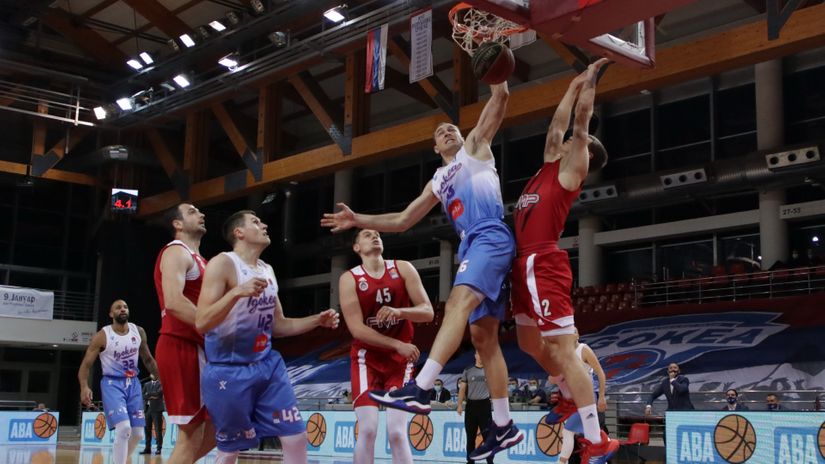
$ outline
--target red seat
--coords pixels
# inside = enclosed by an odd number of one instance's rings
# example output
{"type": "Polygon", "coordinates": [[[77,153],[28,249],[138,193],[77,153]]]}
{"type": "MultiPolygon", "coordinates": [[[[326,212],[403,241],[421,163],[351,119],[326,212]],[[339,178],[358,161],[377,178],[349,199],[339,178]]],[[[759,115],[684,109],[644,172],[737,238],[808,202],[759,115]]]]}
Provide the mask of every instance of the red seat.
{"type": "Polygon", "coordinates": [[[612,304],[616,304],[617,303],[621,300],[622,297],[623,296],[617,293],[612,293],[609,298],[609,302],[612,304]]]}
{"type": "Polygon", "coordinates": [[[727,273],[724,265],[716,265],[718,266],[713,266],[711,275],[714,276],[719,276],[726,275],[727,273]]]}
{"type": "Polygon", "coordinates": [[[781,269],[774,271],[772,274],[772,280],[775,281],[785,281],[790,280],[791,276],[791,271],[788,269],[781,269]]]}
{"type": "Polygon", "coordinates": [[[598,304],[602,305],[603,304],[607,304],[609,300],[609,296],[607,294],[603,294],[598,297],[598,304]]]}
{"type": "Polygon", "coordinates": [[[618,303],[618,308],[616,308],[620,311],[625,311],[631,309],[631,307],[629,303],[624,301],[622,301],[618,303]]]}
{"type": "Polygon", "coordinates": [[[746,269],[744,263],[739,262],[735,262],[730,265],[730,268],[729,273],[732,274],[742,274],[746,273],[746,269]]]}
{"type": "Polygon", "coordinates": [[[595,306],[595,305],[597,302],[597,298],[594,296],[588,296],[586,300],[586,304],[589,305],[595,306]]]}
{"type": "Polygon", "coordinates": [[[614,283],[610,283],[605,286],[604,293],[609,294],[616,293],[617,289],[617,285],[614,283]]]}
{"type": "Polygon", "coordinates": [[[596,294],[596,289],[592,286],[588,286],[583,288],[583,295],[588,297],[596,294]]]}
{"type": "Polygon", "coordinates": [[[619,441],[620,446],[625,447],[631,445],[636,445],[637,449],[637,456],[638,456],[640,446],[649,444],[650,425],[646,423],[633,423],[628,434],[628,439],[619,441]]]}
{"type": "Polygon", "coordinates": [[[629,291],[630,289],[630,284],[626,282],[621,282],[623,283],[618,283],[616,288],[616,292],[620,293],[624,293],[629,291]]]}
{"type": "Polygon", "coordinates": [[[583,289],[580,287],[574,287],[571,292],[571,296],[576,297],[578,297],[583,295],[583,289]]]}
{"type": "Polygon", "coordinates": [[[604,303],[601,302],[597,304],[595,308],[595,311],[600,312],[606,311],[607,309],[607,304],[606,302],[604,303]]]}

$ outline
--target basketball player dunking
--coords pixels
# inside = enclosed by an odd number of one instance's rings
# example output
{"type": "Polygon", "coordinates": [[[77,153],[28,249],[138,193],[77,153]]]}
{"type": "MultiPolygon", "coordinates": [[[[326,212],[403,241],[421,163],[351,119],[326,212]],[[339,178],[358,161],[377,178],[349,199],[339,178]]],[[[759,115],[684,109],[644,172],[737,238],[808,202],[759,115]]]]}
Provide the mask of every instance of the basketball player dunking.
{"type": "Polygon", "coordinates": [[[575,329],[572,303],[570,297],[572,274],[567,253],[558,248],[557,241],[561,235],[570,207],[579,194],[582,183],[590,170],[600,169],[606,161],[606,154],[598,141],[587,133],[592,114],[598,70],[608,62],[601,58],[573,80],[557,108],[548,131],[544,153],[544,165],[527,184],[514,210],[514,226],[517,248],[517,259],[513,262],[512,281],[512,300],[520,348],[534,357],[559,386],[563,396],[575,400],[575,407],[568,402],[564,412],[558,405],[547,417],[554,423],[565,419],[579,409],[586,441],[582,453],[582,461],[592,464],[605,462],[620,446],[600,430],[592,382],[575,351],[575,329]],[[574,103],[575,119],[571,137],[565,140],[574,103]]]}
{"type": "Polygon", "coordinates": [[[294,336],[319,327],[337,328],[339,321],[338,313],[331,308],[316,315],[297,319],[284,317],[278,297],[278,287],[273,268],[258,258],[270,242],[266,226],[252,211],[244,210],[235,213],[228,218],[223,228],[224,237],[233,248],[232,252],[222,253],[210,260],[205,272],[203,290],[199,298],[196,316],[197,331],[205,334],[205,348],[208,362],[203,372],[201,385],[204,401],[215,426],[218,452],[216,464],[235,464],[239,451],[257,447],[259,438],[279,436],[285,463],[307,464],[307,434],[281,354],[271,348],[271,338],[294,336]]]}
{"type": "MultiPolygon", "coordinates": [[[[354,339],[351,348],[351,378],[354,409],[360,427],[352,464],[370,464],[374,462],[374,447],[378,424],[378,404],[367,395],[369,390],[390,390],[401,388],[411,377],[414,362],[419,358],[419,350],[413,343],[413,322],[431,322],[434,316],[432,307],[417,270],[408,261],[386,260],[382,257],[383,245],[380,234],[376,230],[364,229],[356,232],[352,250],[361,257],[362,264],[342,274],[339,280],[340,304],[347,326],[354,339]]],[[[412,464],[412,457],[405,431],[408,414],[398,409],[387,409],[387,435],[392,455],[392,464],[412,464]]]]}
{"type": "Polygon", "coordinates": [[[430,412],[430,391],[443,367],[458,348],[469,319],[472,343],[483,359],[492,400],[493,422],[483,444],[475,450],[472,459],[482,460],[521,441],[525,435],[511,421],[507,390],[508,372],[498,340],[499,323],[504,317],[507,292],[503,290],[515,250],[513,235],[503,220],[504,211],[499,180],[490,144],[503,119],[510,94],[506,82],[491,86],[491,96],[480,115],[478,122],[465,141],[456,125],[443,123],[436,126],[434,151],[442,157],[444,163],[418,197],[403,212],[377,215],[357,214],[341,202],[341,211],[325,215],[320,224],[336,232],[355,227],[391,232],[405,231],[417,223],[439,202],[461,239],[459,250],[459,266],[453,288],[446,303],[444,320],[430,351],[430,356],[414,381],[402,388],[391,392],[374,392],[370,394],[374,400],[388,407],[426,414],[430,412]]]}
{"type": "Polygon", "coordinates": [[[162,317],[160,334],[155,350],[169,421],[179,426],[179,433],[169,462],[173,464],[190,464],[207,454],[215,446],[214,429],[202,403],[200,384],[201,369],[205,361],[203,351],[203,338],[195,329],[195,311],[202,284],[206,261],[199,253],[200,240],[206,232],[204,215],[194,205],[183,203],[167,211],[163,216],[164,225],[175,239],[162,248],[157,258],[154,273],[154,280],[162,317]]]}
{"type": "Polygon", "coordinates": [[[157,365],[149,350],[144,329],[128,321],[129,317],[129,308],[124,300],[115,300],[108,311],[113,322],[99,330],[89,344],[78,372],[78,378],[80,386],[80,400],[86,407],[91,407],[93,394],[88,382],[89,373],[96,357],[100,358],[102,366],[101,393],[106,420],[110,430],[114,430],[115,435],[112,458],[115,464],[125,464],[127,460],[143,437],[143,431],[145,424],[141,386],[138,376],[138,358],[142,360],[151,374],[157,375],[157,365]]]}

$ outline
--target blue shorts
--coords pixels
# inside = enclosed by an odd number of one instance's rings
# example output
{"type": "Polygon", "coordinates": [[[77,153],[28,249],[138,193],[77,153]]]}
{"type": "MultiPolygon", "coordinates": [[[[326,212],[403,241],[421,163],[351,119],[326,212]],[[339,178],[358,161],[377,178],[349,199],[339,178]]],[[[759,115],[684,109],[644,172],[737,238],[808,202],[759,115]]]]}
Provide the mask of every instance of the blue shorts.
{"type": "Polygon", "coordinates": [[[459,247],[458,254],[460,263],[453,286],[466,285],[483,294],[486,298],[470,313],[469,322],[472,324],[484,317],[490,316],[502,321],[505,316],[506,303],[509,299],[508,275],[515,255],[515,242],[512,232],[506,224],[500,220],[487,220],[474,225],[466,234],[459,247]]]}
{"type": "Polygon", "coordinates": [[[114,429],[116,424],[128,420],[131,427],[145,427],[145,422],[143,408],[143,402],[141,385],[137,378],[104,376],[100,382],[102,400],[107,423],[110,430],[114,429]]]}
{"type": "Polygon", "coordinates": [[[297,401],[281,355],[274,350],[265,358],[252,364],[237,364],[207,363],[201,377],[201,388],[203,400],[216,431],[217,448],[222,451],[229,452],[258,447],[258,439],[262,437],[285,436],[294,435],[305,432],[305,426],[297,406],[297,401]]]}

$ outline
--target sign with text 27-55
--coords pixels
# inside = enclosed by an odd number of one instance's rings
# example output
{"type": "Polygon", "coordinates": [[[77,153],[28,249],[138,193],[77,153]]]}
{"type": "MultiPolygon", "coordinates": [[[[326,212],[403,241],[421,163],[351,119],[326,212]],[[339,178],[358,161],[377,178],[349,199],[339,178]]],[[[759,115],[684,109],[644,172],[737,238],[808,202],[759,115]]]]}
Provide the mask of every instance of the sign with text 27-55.
{"type": "Polygon", "coordinates": [[[667,462],[673,464],[712,463],[807,464],[825,464],[825,413],[820,412],[722,411],[680,411],[667,413],[666,419],[667,449],[667,462]]]}
{"type": "Polygon", "coordinates": [[[19,411],[0,411],[0,445],[33,444],[47,445],[57,443],[57,432],[59,417],[59,412],[19,411]]]}

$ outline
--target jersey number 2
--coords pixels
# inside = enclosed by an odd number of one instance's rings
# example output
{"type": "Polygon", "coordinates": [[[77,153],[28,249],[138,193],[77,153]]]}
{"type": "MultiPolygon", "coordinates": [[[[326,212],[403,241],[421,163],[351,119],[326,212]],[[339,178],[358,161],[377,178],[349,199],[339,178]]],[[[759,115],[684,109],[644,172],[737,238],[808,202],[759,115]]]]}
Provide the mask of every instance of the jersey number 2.
{"type": "Polygon", "coordinates": [[[376,294],[376,301],[378,304],[382,304],[389,303],[391,300],[391,295],[389,289],[390,288],[383,288],[378,290],[376,294]]]}
{"type": "Polygon", "coordinates": [[[544,317],[549,317],[551,316],[550,303],[548,299],[543,299],[542,301],[541,299],[542,312],[544,317]]]}

